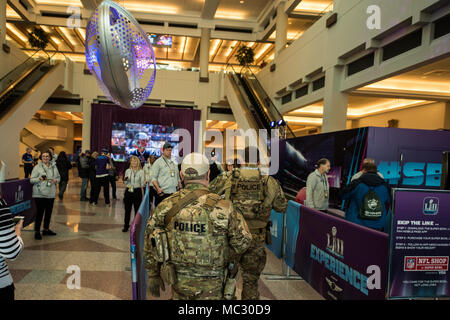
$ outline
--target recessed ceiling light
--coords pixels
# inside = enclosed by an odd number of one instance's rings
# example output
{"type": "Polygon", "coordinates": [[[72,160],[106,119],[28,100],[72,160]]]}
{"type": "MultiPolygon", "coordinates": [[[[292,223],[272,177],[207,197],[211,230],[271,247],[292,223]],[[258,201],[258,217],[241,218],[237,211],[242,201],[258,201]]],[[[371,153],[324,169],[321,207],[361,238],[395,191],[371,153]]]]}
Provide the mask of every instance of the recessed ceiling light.
{"type": "Polygon", "coordinates": [[[244,4],[245,1],[241,0],[240,3],[240,4],[244,4]]]}

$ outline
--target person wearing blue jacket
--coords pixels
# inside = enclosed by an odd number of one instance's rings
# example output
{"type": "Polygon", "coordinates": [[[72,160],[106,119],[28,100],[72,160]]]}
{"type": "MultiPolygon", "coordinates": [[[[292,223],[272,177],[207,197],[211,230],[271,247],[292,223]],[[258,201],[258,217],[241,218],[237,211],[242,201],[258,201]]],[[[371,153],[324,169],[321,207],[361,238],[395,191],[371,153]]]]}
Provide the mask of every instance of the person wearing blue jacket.
{"type": "Polygon", "coordinates": [[[390,205],[391,203],[390,188],[386,181],[377,174],[377,166],[373,163],[364,164],[363,173],[361,177],[351,182],[344,190],[343,200],[350,202],[346,211],[346,220],[369,228],[388,233],[390,228],[390,205]]]}

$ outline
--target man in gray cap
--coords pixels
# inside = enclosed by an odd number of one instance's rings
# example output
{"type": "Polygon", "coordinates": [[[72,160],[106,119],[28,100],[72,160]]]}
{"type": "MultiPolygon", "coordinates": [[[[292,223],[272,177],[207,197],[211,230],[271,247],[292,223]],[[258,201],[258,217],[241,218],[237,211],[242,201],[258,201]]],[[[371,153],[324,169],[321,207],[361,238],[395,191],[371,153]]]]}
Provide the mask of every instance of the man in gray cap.
{"type": "Polygon", "coordinates": [[[200,153],[191,153],[185,157],[181,165],[181,171],[186,187],[163,201],[156,209],[148,222],[144,239],[144,252],[145,264],[148,274],[147,288],[152,296],[159,297],[161,288],[165,290],[164,281],[172,287],[172,299],[178,300],[233,299],[235,295],[235,289],[237,270],[236,257],[248,249],[252,241],[252,237],[243,216],[228,200],[222,200],[220,196],[209,192],[208,185],[210,172],[208,159],[200,153]]]}
{"type": "Polygon", "coordinates": [[[174,193],[181,189],[181,182],[180,178],[177,164],[171,159],[172,153],[172,145],[168,142],[166,142],[163,147],[163,153],[161,157],[155,161],[152,167],[151,180],[150,182],[154,185],[156,192],[155,203],[157,207],[160,202],[174,193]]]}

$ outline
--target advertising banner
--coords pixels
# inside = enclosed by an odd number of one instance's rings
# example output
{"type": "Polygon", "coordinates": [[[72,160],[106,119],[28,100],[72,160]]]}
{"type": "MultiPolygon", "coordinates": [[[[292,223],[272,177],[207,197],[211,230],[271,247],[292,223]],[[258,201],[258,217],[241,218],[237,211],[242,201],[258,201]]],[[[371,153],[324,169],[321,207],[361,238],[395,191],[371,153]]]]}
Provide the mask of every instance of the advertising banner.
{"type": "Polygon", "coordinates": [[[295,255],[298,235],[299,229],[300,213],[300,209],[301,205],[293,200],[288,201],[288,205],[286,213],[286,257],[286,263],[290,268],[294,269],[295,259],[295,255]]]}
{"type": "Polygon", "coordinates": [[[13,216],[17,215],[24,216],[24,220],[23,225],[25,227],[33,222],[34,222],[36,211],[34,202],[32,198],[32,186],[28,179],[24,179],[20,180],[14,180],[1,183],[2,197],[7,203],[10,208],[11,212],[13,216]]]}
{"type": "Polygon", "coordinates": [[[138,211],[132,223],[130,230],[130,246],[131,260],[132,284],[133,300],[146,300],[146,282],[147,276],[143,254],[144,244],[144,238],[147,224],[150,214],[150,203],[149,201],[150,187],[146,187],[146,191],[138,211]]]}
{"type": "Polygon", "coordinates": [[[266,246],[274,253],[274,255],[281,260],[282,254],[283,228],[284,218],[284,214],[272,210],[271,213],[270,221],[272,222],[271,231],[271,236],[272,244],[266,246]]]}
{"type": "Polygon", "coordinates": [[[299,234],[296,249],[294,270],[325,298],[332,300],[384,300],[386,296],[386,290],[388,266],[388,252],[389,248],[388,235],[306,207],[300,206],[300,219],[299,234]]]}
{"type": "Polygon", "coordinates": [[[450,296],[450,278],[449,267],[450,245],[450,192],[446,191],[394,189],[394,197],[392,221],[391,246],[391,256],[389,274],[389,298],[429,298],[450,296]]]}

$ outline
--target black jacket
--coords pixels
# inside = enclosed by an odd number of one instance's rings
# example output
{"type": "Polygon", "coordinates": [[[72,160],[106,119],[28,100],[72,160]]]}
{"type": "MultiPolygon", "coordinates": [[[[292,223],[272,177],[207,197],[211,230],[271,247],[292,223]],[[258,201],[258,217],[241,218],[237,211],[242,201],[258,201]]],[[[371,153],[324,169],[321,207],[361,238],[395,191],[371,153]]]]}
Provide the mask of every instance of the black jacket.
{"type": "Polygon", "coordinates": [[[72,168],[72,165],[70,161],[68,160],[60,159],[56,161],[56,165],[60,175],[61,179],[61,181],[68,181],[69,179],[69,175],[68,171],[72,168]]]}

